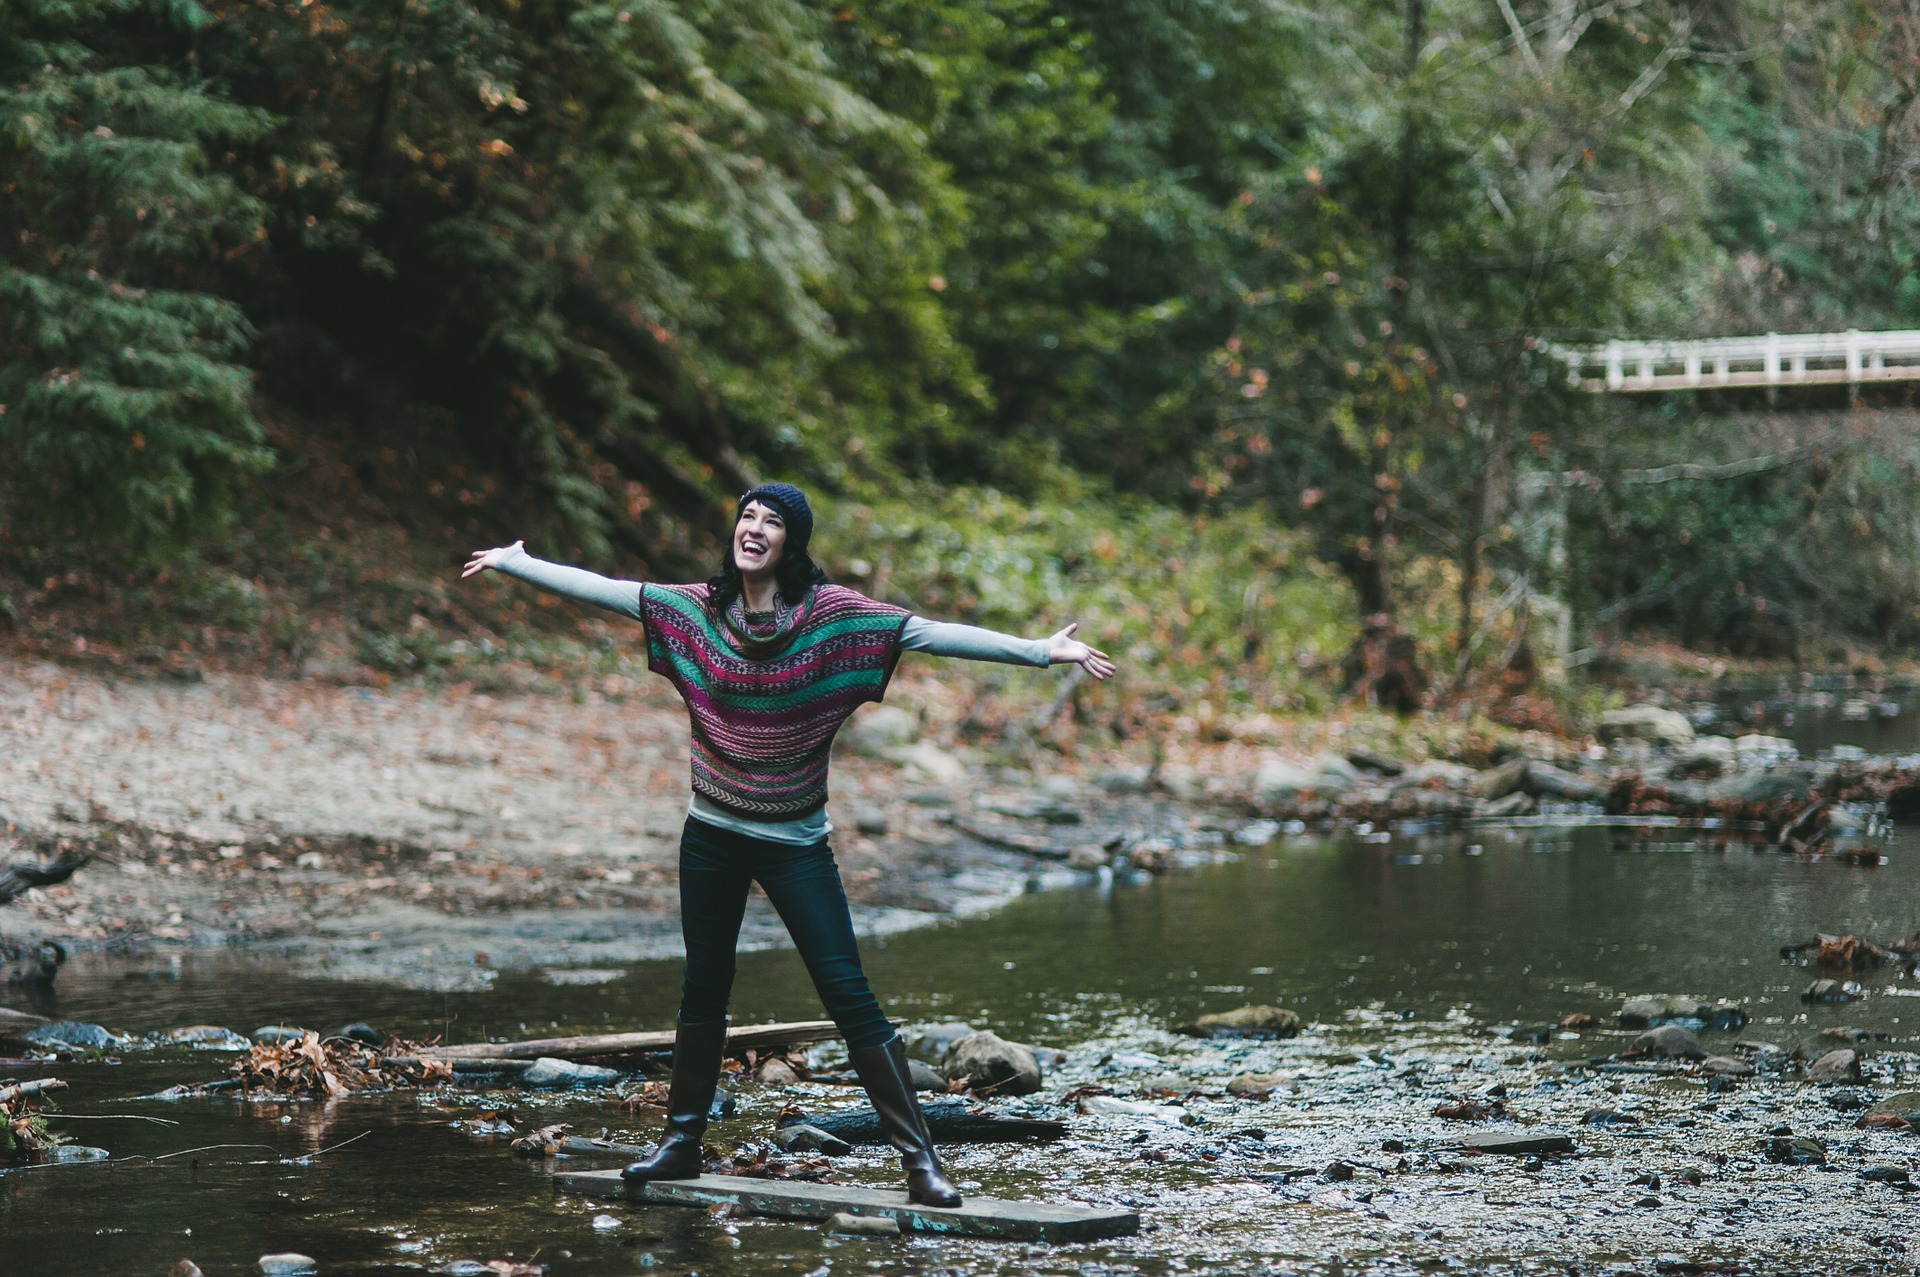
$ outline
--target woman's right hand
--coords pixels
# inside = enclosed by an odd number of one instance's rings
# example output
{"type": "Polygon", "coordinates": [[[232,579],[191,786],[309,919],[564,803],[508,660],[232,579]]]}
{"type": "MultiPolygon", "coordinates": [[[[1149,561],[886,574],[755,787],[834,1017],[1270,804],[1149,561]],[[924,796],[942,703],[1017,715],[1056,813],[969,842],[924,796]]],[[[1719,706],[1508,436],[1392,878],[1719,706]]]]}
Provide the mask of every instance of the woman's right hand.
{"type": "Polygon", "coordinates": [[[485,570],[496,568],[503,560],[516,551],[524,550],[524,541],[516,541],[510,545],[491,549],[474,551],[461,573],[461,578],[465,579],[485,570]]]}

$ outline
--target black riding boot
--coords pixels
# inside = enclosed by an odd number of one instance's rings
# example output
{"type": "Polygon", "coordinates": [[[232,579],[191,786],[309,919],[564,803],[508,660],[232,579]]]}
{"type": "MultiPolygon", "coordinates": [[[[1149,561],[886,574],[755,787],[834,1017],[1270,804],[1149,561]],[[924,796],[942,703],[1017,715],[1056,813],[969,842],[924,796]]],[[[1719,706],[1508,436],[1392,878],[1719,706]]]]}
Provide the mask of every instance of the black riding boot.
{"type": "Polygon", "coordinates": [[[717,1086],[728,1027],[727,1020],[701,1024],[677,1023],[665,1133],[652,1155],[632,1163],[621,1172],[624,1179],[637,1181],[693,1178],[703,1173],[702,1141],[717,1086]]]}
{"type": "Polygon", "coordinates": [[[962,1204],[962,1197],[943,1172],[913,1089],[903,1042],[897,1035],[880,1046],[849,1049],[850,1060],[867,1091],[890,1143],[901,1152],[910,1201],[935,1207],[956,1207],[962,1204]]]}

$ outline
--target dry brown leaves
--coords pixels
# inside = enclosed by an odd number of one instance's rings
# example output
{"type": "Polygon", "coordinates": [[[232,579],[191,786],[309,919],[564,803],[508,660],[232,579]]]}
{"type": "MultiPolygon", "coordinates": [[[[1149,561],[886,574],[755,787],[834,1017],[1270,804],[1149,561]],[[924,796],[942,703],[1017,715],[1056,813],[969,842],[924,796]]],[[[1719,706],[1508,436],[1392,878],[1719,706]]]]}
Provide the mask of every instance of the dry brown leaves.
{"type": "Polygon", "coordinates": [[[230,1067],[247,1091],[262,1090],[285,1096],[341,1096],[361,1091],[429,1085],[452,1081],[452,1068],[446,1061],[414,1055],[409,1044],[395,1043],[390,1051],[338,1039],[323,1041],[311,1030],[296,1041],[256,1045],[230,1067]]]}
{"type": "Polygon", "coordinates": [[[512,1140],[509,1145],[510,1150],[521,1156],[533,1158],[556,1156],[561,1152],[573,1129],[571,1123],[558,1123],[548,1125],[512,1140]]]}
{"type": "Polygon", "coordinates": [[[705,1170],[710,1174],[752,1178],[779,1179],[812,1182],[827,1182],[831,1177],[833,1168],[826,1158],[818,1157],[789,1157],[756,1145],[748,1145],[728,1156],[706,1162],[705,1170]]]}
{"type": "Polygon", "coordinates": [[[1434,1116],[1449,1120],[1463,1121],[1512,1120],[1514,1116],[1498,1101],[1465,1100],[1454,1103],[1443,1103],[1435,1108],[1434,1116]]]}

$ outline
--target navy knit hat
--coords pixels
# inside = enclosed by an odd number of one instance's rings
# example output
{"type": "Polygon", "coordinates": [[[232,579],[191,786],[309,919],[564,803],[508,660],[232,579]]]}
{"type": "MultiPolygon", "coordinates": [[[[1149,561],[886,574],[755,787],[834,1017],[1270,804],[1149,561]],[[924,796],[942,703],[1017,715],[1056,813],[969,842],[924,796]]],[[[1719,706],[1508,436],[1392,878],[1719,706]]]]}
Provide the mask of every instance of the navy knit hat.
{"type": "Polygon", "coordinates": [[[740,496],[736,512],[736,522],[750,501],[759,501],[775,509],[782,515],[786,523],[788,552],[797,555],[806,553],[813,526],[813,515],[807,497],[801,489],[791,484],[777,482],[759,485],[740,496]]]}

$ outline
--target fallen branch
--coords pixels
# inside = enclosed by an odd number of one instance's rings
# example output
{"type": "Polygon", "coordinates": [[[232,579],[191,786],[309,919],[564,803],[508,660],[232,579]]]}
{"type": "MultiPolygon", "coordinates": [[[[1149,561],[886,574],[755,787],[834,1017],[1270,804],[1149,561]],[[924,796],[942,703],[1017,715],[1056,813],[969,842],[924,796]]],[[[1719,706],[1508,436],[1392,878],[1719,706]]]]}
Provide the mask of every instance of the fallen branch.
{"type": "Polygon", "coordinates": [[[0,1105],[6,1105],[21,1097],[65,1088],[69,1085],[66,1081],[55,1078],[49,1078],[16,1083],[0,1088],[0,1105]]]}
{"type": "Polygon", "coordinates": [[[83,853],[78,855],[62,855],[54,860],[38,864],[17,863],[0,872],[0,906],[9,903],[32,888],[56,885],[64,882],[92,858],[83,853]]]}
{"type": "MultiPolygon", "coordinates": [[[[665,1030],[541,1039],[513,1043],[481,1043],[419,1048],[416,1054],[427,1059],[479,1058],[494,1061],[532,1060],[544,1057],[573,1061],[626,1058],[672,1051],[676,1033],[665,1030]]],[[[727,1034],[726,1049],[730,1054],[752,1049],[801,1046],[837,1038],[840,1030],[830,1021],[805,1021],[734,1028],[727,1034]]]]}
{"type": "Polygon", "coordinates": [[[1036,835],[1009,831],[1001,832],[975,825],[948,813],[939,819],[959,832],[986,844],[1045,859],[1066,861],[1071,851],[1036,835]]]}

